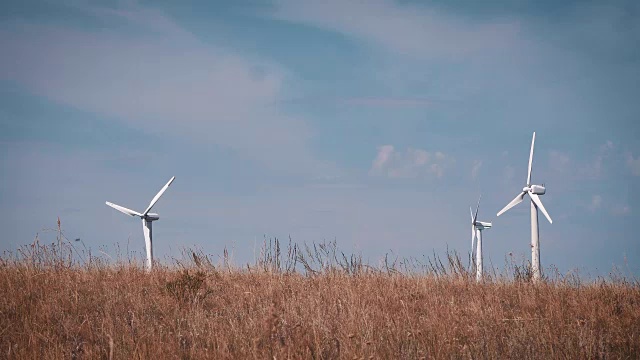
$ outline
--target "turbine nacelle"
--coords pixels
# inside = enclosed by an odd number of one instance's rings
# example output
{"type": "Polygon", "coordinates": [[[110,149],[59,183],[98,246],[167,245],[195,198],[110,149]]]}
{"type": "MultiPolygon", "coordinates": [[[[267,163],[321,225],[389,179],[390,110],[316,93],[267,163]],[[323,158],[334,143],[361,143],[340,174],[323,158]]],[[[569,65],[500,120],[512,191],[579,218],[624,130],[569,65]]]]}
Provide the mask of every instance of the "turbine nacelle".
{"type": "Polygon", "coordinates": [[[148,221],[154,221],[159,220],[159,215],[155,213],[150,213],[146,215],[145,218],[148,221]]]}
{"type": "MultiPolygon", "coordinates": [[[[477,219],[481,197],[480,195],[475,213],[474,215],[474,213],[471,207],[470,206],[470,211],[471,223],[473,230],[472,229],[473,234],[475,234],[475,230],[482,230],[491,228],[492,224],[489,222],[478,221],[477,219]]],[[[476,235],[472,235],[473,238],[476,235]]]]}
{"type": "Polygon", "coordinates": [[[141,217],[139,218],[144,219],[147,221],[154,221],[159,220],[159,215],[156,213],[149,213],[145,215],[141,213],[134,210],[129,209],[119,205],[108,202],[105,204],[127,215],[134,217],[141,217]]]}
{"type": "Polygon", "coordinates": [[[492,227],[492,223],[488,222],[477,221],[471,225],[474,225],[476,229],[481,230],[489,229],[492,227]]]}
{"type": "Polygon", "coordinates": [[[538,195],[543,195],[546,193],[546,189],[544,186],[538,185],[531,185],[531,186],[523,188],[523,192],[527,192],[532,193],[538,195]]]}

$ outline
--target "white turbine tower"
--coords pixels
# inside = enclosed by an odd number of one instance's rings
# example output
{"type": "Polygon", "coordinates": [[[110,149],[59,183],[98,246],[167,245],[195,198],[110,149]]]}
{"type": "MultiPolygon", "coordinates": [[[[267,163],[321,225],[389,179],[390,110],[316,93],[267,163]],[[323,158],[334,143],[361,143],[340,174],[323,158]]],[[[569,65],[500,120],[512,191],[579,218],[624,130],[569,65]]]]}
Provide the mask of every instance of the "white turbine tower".
{"type": "Polygon", "coordinates": [[[476,261],[476,279],[479,283],[481,281],[483,276],[482,247],[482,231],[486,229],[490,229],[493,225],[489,222],[485,222],[479,221],[477,219],[481,195],[476,209],[475,216],[470,206],[470,211],[472,230],[472,255],[473,253],[474,243],[477,236],[476,261]]]}
{"type": "Polygon", "coordinates": [[[140,217],[142,220],[146,251],[147,255],[146,264],[147,270],[150,271],[152,267],[153,258],[152,243],[152,222],[160,219],[159,218],[158,214],[149,212],[152,208],[175,179],[174,175],[168,182],[156,195],[152,200],[146,210],[142,213],[108,202],[105,204],[127,215],[140,217]]]}
{"type": "Polygon", "coordinates": [[[523,201],[524,196],[528,194],[531,200],[531,239],[532,261],[532,269],[534,282],[535,281],[539,280],[541,276],[538,224],[538,210],[539,208],[551,224],[552,220],[545,208],[539,196],[545,194],[546,189],[543,185],[531,185],[532,163],[535,139],[535,131],[533,135],[530,153],[528,169],[527,182],[521,193],[508,204],[496,215],[499,216],[516,205],[523,201]]]}

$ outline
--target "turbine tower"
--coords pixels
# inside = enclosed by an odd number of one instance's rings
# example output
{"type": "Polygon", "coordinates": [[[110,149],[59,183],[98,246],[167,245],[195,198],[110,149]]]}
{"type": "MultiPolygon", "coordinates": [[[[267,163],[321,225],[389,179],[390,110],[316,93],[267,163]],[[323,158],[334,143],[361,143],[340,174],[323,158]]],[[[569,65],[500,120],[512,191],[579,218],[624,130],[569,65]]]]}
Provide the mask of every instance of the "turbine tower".
{"type": "Polygon", "coordinates": [[[152,242],[152,222],[160,219],[157,213],[150,213],[151,209],[157,202],[174,180],[176,176],[173,176],[168,182],[156,195],[152,200],[146,210],[142,213],[108,202],[105,204],[127,215],[140,217],[142,220],[146,251],[147,256],[146,261],[146,267],[149,272],[152,268],[153,259],[152,242]]]}
{"type": "Polygon", "coordinates": [[[490,222],[486,222],[478,221],[477,218],[481,196],[480,196],[476,210],[475,216],[470,206],[471,223],[472,227],[472,255],[473,253],[474,243],[477,236],[476,261],[476,279],[478,282],[482,281],[483,274],[482,249],[482,230],[489,229],[493,226],[490,222]]]}
{"type": "Polygon", "coordinates": [[[498,217],[503,213],[522,202],[525,195],[528,194],[531,200],[530,206],[531,210],[531,240],[532,262],[533,281],[538,281],[541,277],[539,238],[538,210],[539,208],[551,224],[552,220],[545,208],[539,196],[544,195],[547,189],[544,186],[531,184],[532,164],[534,150],[535,136],[535,131],[533,135],[530,153],[526,186],[522,190],[522,192],[518,195],[497,214],[498,217]]]}

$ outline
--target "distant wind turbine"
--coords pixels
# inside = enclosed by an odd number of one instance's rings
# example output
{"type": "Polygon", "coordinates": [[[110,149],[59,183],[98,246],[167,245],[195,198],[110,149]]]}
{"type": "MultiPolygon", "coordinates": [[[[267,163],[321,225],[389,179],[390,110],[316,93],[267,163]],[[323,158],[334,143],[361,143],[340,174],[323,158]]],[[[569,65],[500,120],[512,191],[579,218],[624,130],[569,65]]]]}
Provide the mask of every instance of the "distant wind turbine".
{"type": "Polygon", "coordinates": [[[482,241],[482,230],[489,229],[493,226],[490,222],[486,222],[478,221],[477,218],[481,196],[480,197],[477,206],[475,216],[470,206],[470,210],[472,230],[472,255],[473,253],[474,243],[477,236],[476,261],[476,279],[478,282],[482,281],[483,274],[482,241]]]}
{"type": "Polygon", "coordinates": [[[156,195],[152,200],[146,210],[142,213],[108,202],[105,204],[127,215],[140,217],[142,219],[147,257],[146,262],[146,267],[149,272],[152,268],[153,259],[152,242],[152,222],[160,219],[157,213],[150,213],[151,208],[153,207],[175,179],[174,175],[168,182],[156,195]]]}
{"type": "Polygon", "coordinates": [[[535,131],[533,135],[530,153],[526,186],[522,190],[522,192],[518,195],[496,215],[499,216],[516,205],[523,201],[524,196],[528,194],[531,200],[531,239],[532,261],[532,269],[534,281],[538,281],[541,277],[539,238],[538,209],[540,209],[551,224],[552,220],[545,208],[539,196],[546,194],[546,189],[543,185],[531,185],[532,166],[535,138],[535,131]]]}

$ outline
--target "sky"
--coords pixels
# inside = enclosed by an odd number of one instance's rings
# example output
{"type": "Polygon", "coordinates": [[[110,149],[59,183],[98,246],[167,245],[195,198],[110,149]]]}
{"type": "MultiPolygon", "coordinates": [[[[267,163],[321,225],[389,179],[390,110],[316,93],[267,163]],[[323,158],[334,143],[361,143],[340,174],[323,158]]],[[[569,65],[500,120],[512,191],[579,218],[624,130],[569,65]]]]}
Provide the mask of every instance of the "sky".
{"type": "Polygon", "coordinates": [[[141,223],[104,205],[106,200],[141,212],[172,175],[176,180],[153,209],[161,218],[154,225],[154,254],[168,264],[186,248],[198,248],[215,258],[230,248],[237,263],[253,261],[264,238],[292,239],[301,244],[333,239],[346,253],[358,253],[374,264],[387,253],[401,257],[443,255],[449,249],[467,255],[471,248],[469,208],[482,196],[478,219],[494,222],[483,238],[484,266],[503,268],[506,260],[530,260],[530,214],[526,201],[499,217],[495,214],[525,187],[532,132],[537,132],[532,181],[548,187],[542,201],[554,221],[550,223],[540,215],[541,265],[587,277],[607,276],[614,267],[629,276],[640,277],[640,240],[631,229],[640,219],[640,6],[637,1],[490,1],[296,0],[119,2],[66,0],[62,1],[8,1],[0,14],[0,229],[0,251],[11,252],[34,241],[53,242],[57,216],[68,239],[80,238],[86,248],[115,257],[120,248],[144,254],[141,223]]]}

